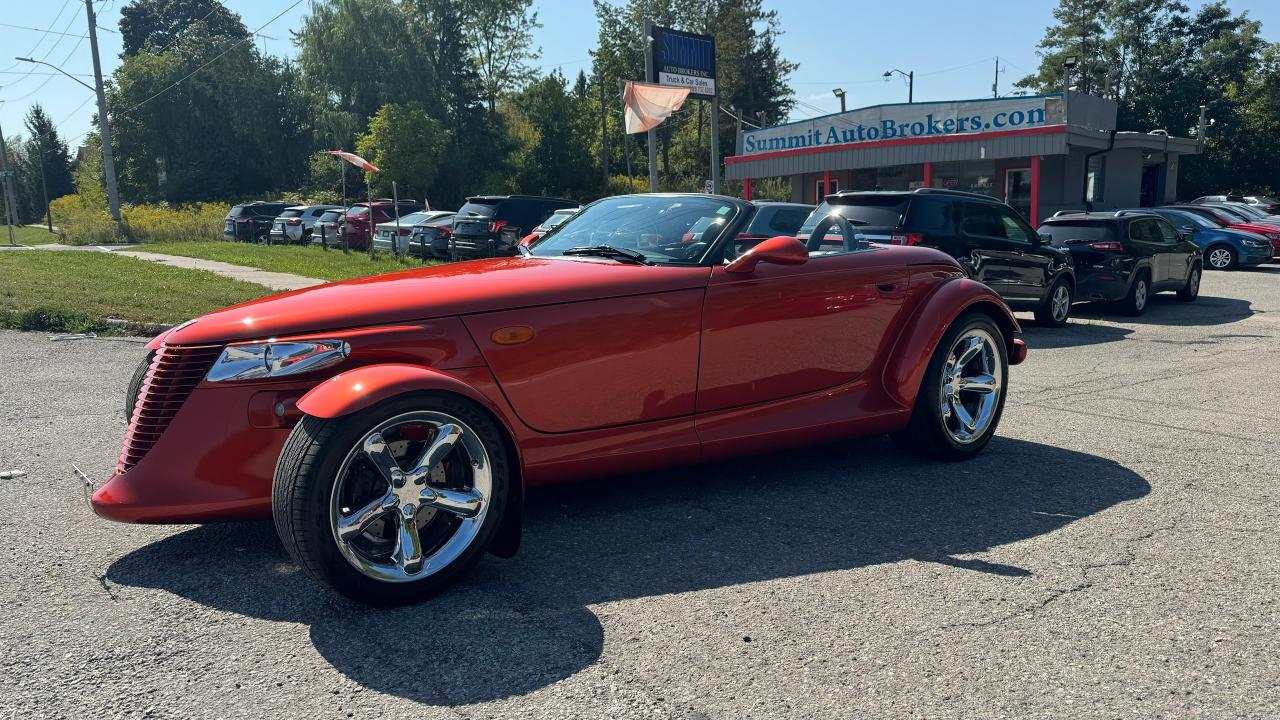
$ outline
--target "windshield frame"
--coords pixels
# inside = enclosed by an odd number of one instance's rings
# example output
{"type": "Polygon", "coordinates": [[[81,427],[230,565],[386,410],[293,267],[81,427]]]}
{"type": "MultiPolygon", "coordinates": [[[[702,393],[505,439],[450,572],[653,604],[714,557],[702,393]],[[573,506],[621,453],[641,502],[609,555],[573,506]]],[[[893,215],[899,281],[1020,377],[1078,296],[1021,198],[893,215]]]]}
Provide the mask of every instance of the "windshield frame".
{"type": "MultiPolygon", "coordinates": [[[[733,209],[733,213],[724,224],[720,234],[714,241],[708,244],[699,258],[687,260],[650,260],[646,254],[646,265],[656,267],[668,266],[681,267],[713,266],[719,264],[714,261],[723,251],[724,244],[732,239],[745,227],[744,222],[749,222],[757,207],[741,199],[724,196],[694,193],[633,193],[606,197],[583,206],[572,216],[549,230],[539,242],[537,247],[542,247],[564,229],[579,221],[593,206],[605,202],[628,198],[689,198],[704,199],[729,205],[733,209]]],[[[529,257],[565,260],[582,260],[584,256],[546,255],[533,254],[529,257]]]]}

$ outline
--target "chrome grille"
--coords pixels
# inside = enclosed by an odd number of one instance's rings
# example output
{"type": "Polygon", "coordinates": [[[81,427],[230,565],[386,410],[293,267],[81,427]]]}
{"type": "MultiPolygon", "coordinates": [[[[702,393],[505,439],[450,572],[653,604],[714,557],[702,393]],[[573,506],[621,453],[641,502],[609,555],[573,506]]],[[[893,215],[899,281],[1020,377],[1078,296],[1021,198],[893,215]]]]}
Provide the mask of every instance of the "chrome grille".
{"type": "Polygon", "coordinates": [[[155,354],[144,378],[130,418],[116,472],[124,472],[135,466],[156,443],[191,392],[204,376],[220,353],[222,346],[162,346],[155,354]]]}

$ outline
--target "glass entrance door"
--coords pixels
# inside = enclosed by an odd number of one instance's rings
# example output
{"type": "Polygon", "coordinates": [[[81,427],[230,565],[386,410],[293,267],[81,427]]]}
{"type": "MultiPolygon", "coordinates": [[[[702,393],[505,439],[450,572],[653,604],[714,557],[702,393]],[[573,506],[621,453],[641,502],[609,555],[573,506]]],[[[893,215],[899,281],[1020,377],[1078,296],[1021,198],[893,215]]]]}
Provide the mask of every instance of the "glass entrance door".
{"type": "Polygon", "coordinates": [[[1008,169],[1005,174],[1005,202],[1013,208],[1025,219],[1032,222],[1029,218],[1031,210],[1031,172],[1029,168],[1008,169]]]}

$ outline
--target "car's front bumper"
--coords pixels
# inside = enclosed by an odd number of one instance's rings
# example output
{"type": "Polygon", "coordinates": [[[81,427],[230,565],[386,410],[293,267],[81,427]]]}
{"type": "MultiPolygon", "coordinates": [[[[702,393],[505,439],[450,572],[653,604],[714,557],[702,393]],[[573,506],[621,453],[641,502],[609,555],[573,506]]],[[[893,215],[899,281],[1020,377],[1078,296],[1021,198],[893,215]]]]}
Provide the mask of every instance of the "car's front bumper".
{"type": "Polygon", "coordinates": [[[1254,266],[1272,261],[1273,253],[1270,247],[1265,248],[1247,248],[1247,252],[1239,254],[1239,264],[1246,266],[1254,266]]]}
{"type": "Polygon", "coordinates": [[[133,466],[124,471],[116,470],[104,483],[94,489],[89,503],[96,515],[115,521],[135,523],[183,523],[270,518],[271,481],[281,448],[299,415],[294,404],[311,385],[270,386],[259,384],[216,386],[201,384],[191,393],[153,447],[133,466]],[[278,419],[273,410],[278,403],[283,403],[287,413],[278,419]]]}

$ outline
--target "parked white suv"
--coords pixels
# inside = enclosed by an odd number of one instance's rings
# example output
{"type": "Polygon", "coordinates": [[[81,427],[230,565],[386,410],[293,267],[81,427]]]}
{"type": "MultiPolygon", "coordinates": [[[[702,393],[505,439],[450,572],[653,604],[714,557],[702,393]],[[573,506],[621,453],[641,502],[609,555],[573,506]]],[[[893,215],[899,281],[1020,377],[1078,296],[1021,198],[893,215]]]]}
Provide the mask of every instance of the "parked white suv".
{"type": "Polygon", "coordinates": [[[344,209],[339,206],[327,205],[288,206],[273,222],[269,234],[270,242],[275,243],[297,244],[307,242],[310,238],[316,223],[326,211],[344,209]]]}

